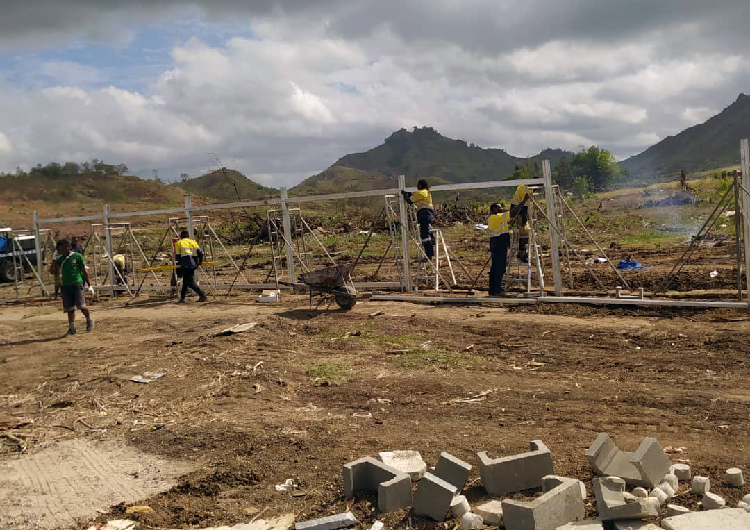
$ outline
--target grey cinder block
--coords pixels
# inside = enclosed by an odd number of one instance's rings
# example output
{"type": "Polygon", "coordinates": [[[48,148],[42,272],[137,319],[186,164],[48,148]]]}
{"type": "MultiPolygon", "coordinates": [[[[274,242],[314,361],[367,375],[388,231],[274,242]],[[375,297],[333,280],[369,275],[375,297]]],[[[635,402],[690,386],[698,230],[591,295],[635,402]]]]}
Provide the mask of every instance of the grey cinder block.
{"type": "Polygon", "coordinates": [[[682,463],[674,464],[670,467],[670,472],[677,476],[678,480],[687,481],[691,479],[691,470],[690,465],[682,463]]]}
{"type": "Polygon", "coordinates": [[[443,521],[454,497],[457,493],[457,489],[451,484],[428,472],[423,477],[420,482],[414,497],[413,510],[416,515],[425,516],[437,521],[443,521]]]}
{"type": "Polygon", "coordinates": [[[557,528],[557,530],[604,530],[603,523],[599,520],[588,520],[584,521],[568,523],[564,525],[557,528]]]}
{"type": "Polygon", "coordinates": [[[626,502],[623,493],[625,489],[625,480],[616,477],[593,478],[592,484],[600,519],[604,521],[636,519],[641,519],[658,515],[659,511],[659,501],[653,497],[645,498],[637,498],[635,502],[626,502]]]}
{"type": "Polygon", "coordinates": [[[704,495],[710,491],[710,479],[707,477],[695,476],[692,481],[691,488],[691,493],[700,495],[704,495]]]}
{"type": "Polygon", "coordinates": [[[442,452],[432,473],[436,476],[456,487],[458,491],[462,491],[467,481],[472,468],[471,465],[461,460],[446,452],[442,452]]]}
{"type": "Polygon", "coordinates": [[[668,517],[685,514],[690,512],[689,508],[688,508],[673,504],[668,504],[666,508],[665,516],[668,517]]]}
{"type": "Polygon", "coordinates": [[[376,491],[378,495],[378,509],[382,512],[389,512],[407,508],[411,503],[411,479],[409,475],[396,470],[371,457],[365,457],[343,466],[343,473],[344,493],[346,498],[352,498],[355,491],[376,491]]]}
{"type": "Polygon", "coordinates": [[[551,453],[541,440],[535,440],[530,443],[531,452],[495,459],[489,458],[486,452],[478,452],[480,473],[482,480],[483,486],[490,495],[496,496],[542,486],[542,477],[553,474],[553,462],[551,453]]]}
{"type": "Polygon", "coordinates": [[[720,509],[725,507],[726,503],[725,499],[718,495],[708,492],[702,497],[702,505],[704,510],[720,509]]]}
{"type": "Polygon", "coordinates": [[[492,500],[474,508],[474,512],[482,517],[485,524],[500,526],[503,522],[503,514],[502,501],[498,500],[492,500]]]}
{"type": "Polygon", "coordinates": [[[733,508],[726,508],[728,509],[714,510],[703,512],[691,512],[687,514],[665,518],[661,523],[662,529],[668,530],[750,530],[750,514],[741,509],[733,508]]]}
{"type": "Polygon", "coordinates": [[[334,530],[354,525],[358,523],[357,520],[351,512],[347,512],[330,516],[298,523],[295,524],[295,530],[334,530]]]}
{"type": "Polygon", "coordinates": [[[543,488],[546,492],[540,497],[531,502],[525,502],[510,500],[502,500],[503,515],[506,530],[555,530],[560,526],[584,517],[585,511],[579,480],[549,475],[543,478],[543,488]]]}
{"type": "Polygon", "coordinates": [[[643,439],[637,450],[632,453],[621,451],[615,444],[607,433],[600,433],[586,452],[586,456],[595,473],[602,476],[613,476],[621,478],[629,485],[633,486],[652,487],[656,486],[670,470],[670,461],[656,439],[647,437],[643,439]]]}

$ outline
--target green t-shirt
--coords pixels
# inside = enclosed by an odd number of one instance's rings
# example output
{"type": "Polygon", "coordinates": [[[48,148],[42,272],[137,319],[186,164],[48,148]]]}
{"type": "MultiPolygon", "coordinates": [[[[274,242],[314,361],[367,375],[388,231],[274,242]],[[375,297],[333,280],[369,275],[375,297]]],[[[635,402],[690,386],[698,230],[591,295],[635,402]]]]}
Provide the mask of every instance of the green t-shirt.
{"type": "Polygon", "coordinates": [[[59,256],[56,261],[61,270],[61,285],[66,286],[83,284],[84,281],[82,272],[85,270],[85,262],[83,257],[80,253],[72,252],[66,256],[59,256]]]}

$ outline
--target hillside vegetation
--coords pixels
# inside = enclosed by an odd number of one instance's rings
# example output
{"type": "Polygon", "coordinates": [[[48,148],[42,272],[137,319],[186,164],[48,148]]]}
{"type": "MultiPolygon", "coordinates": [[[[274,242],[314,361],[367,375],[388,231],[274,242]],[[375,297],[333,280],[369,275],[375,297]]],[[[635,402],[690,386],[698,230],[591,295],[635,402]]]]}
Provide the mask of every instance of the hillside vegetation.
{"type": "Polygon", "coordinates": [[[695,172],[735,165],[740,161],[739,147],[741,139],[750,137],[750,96],[741,93],[737,100],[721,112],[703,123],[689,128],[674,136],[668,137],[641,153],[620,163],[629,169],[634,177],[668,175],[682,171],[695,172]]]}
{"type": "Polygon", "coordinates": [[[242,200],[256,200],[278,195],[278,190],[263,186],[247,178],[244,174],[231,169],[221,168],[196,178],[182,181],[171,185],[172,189],[180,189],[204,198],[228,202],[242,200]]]}

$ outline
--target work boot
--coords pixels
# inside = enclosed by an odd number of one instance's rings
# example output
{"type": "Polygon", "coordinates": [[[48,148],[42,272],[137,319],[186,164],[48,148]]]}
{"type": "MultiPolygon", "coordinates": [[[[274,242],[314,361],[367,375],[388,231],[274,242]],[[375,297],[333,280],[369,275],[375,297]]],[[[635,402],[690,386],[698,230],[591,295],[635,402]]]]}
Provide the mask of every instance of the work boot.
{"type": "Polygon", "coordinates": [[[89,320],[88,322],[87,320],[86,330],[87,332],[91,332],[94,328],[94,322],[93,320],[89,320]]]}
{"type": "Polygon", "coordinates": [[[207,297],[204,295],[203,295],[199,297],[198,302],[200,303],[204,302],[207,302],[207,297]]]}
{"type": "Polygon", "coordinates": [[[70,325],[68,330],[66,334],[66,336],[71,336],[75,334],[76,334],[76,329],[74,325],[70,325]]]}
{"type": "Polygon", "coordinates": [[[185,299],[184,298],[180,298],[177,302],[178,304],[185,303],[185,299]]]}
{"type": "Polygon", "coordinates": [[[528,263],[528,254],[524,253],[519,253],[517,256],[518,259],[523,263],[528,263]]]}

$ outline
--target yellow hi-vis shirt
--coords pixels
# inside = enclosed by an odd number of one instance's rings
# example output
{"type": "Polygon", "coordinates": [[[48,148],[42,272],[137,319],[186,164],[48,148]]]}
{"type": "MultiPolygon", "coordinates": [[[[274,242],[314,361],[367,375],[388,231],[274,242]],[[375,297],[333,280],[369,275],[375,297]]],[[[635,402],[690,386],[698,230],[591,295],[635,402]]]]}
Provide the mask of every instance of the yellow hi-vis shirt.
{"type": "Polygon", "coordinates": [[[199,246],[197,242],[189,238],[184,238],[179,240],[175,244],[175,253],[178,259],[177,260],[179,265],[184,268],[196,269],[199,266],[198,259],[199,246]]]}
{"type": "Polygon", "coordinates": [[[488,222],[488,228],[489,236],[492,237],[498,236],[509,232],[510,218],[510,212],[501,212],[501,213],[490,215],[488,222]]]}
{"type": "Polygon", "coordinates": [[[414,204],[418,210],[423,208],[434,209],[433,206],[431,194],[429,190],[424,189],[422,190],[418,190],[411,195],[411,199],[414,204]]]}
{"type": "Polygon", "coordinates": [[[511,201],[511,205],[516,205],[520,204],[528,193],[528,187],[525,185],[519,185],[516,190],[514,196],[511,201]]]}

